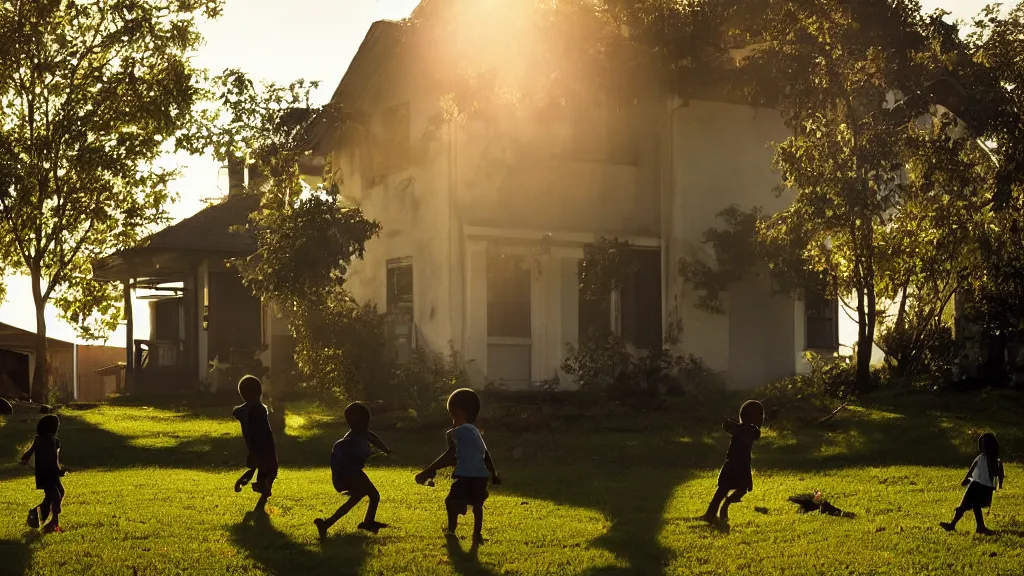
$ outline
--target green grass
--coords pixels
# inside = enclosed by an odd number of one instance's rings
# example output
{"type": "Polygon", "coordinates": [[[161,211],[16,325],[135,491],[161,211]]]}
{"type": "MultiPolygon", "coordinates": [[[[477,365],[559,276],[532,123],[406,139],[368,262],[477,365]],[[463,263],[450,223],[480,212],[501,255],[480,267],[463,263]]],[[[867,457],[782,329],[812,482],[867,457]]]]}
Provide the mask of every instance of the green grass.
{"type": "MultiPolygon", "coordinates": [[[[228,409],[174,410],[127,406],[62,411],[61,435],[67,468],[64,534],[43,537],[24,526],[25,510],[40,499],[29,470],[15,465],[16,458],[32,439],[35,416],[15,416],[0,426],[0,574],[536,574],[1024,574],[1024,468],[1015,461],[1024,443],[1016,424],[1016,401],[1005,398],[923,399],[893,399],[847,410],[828,426],[796,429],[769,426],[755,449],[755,491],[733,508],[731,532],[716,531],[696,520],[710,498],[727,439],[717,428],[718,410],[693,410],[697,415],[662,414],[634,420],[486,429],[486,437],[505,483],[491,491],[484,524],[489,543],[472,552],[466,539],[452,546],[441,535],[447,479],[433,489],[415,485],[412,475],[443,448],[443,429],[379,431],[396,454],[371,461],[368,472],[383,494],[378,518],[394,526],[375,536],[356,532],[364,505],[338,523],[325,543],[318,542],[311,519],[331,513],[342,501],[332,490],[327,465],[331,445],[345,430],[324,410],[305,407],[288,414],[286,435],[279,438],[282,470],[266,516],[251,513],[257,497],[249,490],[236,495],[231,488],[243,457],[243,445],[228,409]],[[1007,490],[997,493],[989,525],[1000,533],[992,538],[973,535],[973,518],[966,517],[958,534],[947,534],[937,526],[960,500],[959,481],[971,461],[975,434],[990,427],[1000,435],[1007,461],[1007,490]],[[858,515],[853,519],[798,515],[786,497],[820,488],[833,503],[858,515]]],[[[459,533],[469,536],[468,517],[459,533]]]]}

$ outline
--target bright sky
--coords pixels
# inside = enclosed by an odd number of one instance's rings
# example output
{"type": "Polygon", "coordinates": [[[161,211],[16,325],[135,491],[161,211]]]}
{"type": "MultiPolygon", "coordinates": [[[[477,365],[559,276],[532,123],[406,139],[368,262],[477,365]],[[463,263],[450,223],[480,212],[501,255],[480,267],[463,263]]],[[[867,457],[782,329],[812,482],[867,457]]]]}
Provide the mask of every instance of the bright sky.
{"type": "MultiPolygon", "coordinates": [[[[419,0],[228,0],[223,17],[202,27],[207,43],[197,54],[197,64],[218,71],[228,68],[239,68],[256,77],[286,84],[297,78],[322,81],[317,104],[325,103],[342,77],[370,25],[379,19],[402,19],[410,14],[419,0]]],[[[182,171],[182,177],[172,187],[181,198],[170,210],[175,221],[190,216],[205,206],[202,199],[223,196],[226,192],[226,183],[217,164],[209,159],[179,156],[172,159],[182,171]]],[[[23,278],[8,278],[8,300],[0,305],[0,321],[34,331],[35,322],[29,281],[23,278]]],[[[968,19],[980,10],[989,0],[923,0],[925,10],[944,8],[960,18],[968,19]]],[[[58,320],[56,310],[47,309],[48,336],[62,340],[77,341],[73,328],[58,320]]],[[[136,301],[133,307],[135,314],[135,338],[143,338],[150,332],[147,302],[136,301]]],[[[109,344],[123,347],[125,336],[123,327],[111,336],[109,344]]]]}

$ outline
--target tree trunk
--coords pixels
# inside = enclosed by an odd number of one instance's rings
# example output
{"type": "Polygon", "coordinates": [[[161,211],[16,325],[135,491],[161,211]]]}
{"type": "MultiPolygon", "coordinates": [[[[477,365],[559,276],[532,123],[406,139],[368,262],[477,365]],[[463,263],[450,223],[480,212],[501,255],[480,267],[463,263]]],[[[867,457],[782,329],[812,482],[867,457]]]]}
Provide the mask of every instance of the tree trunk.
{"type": "MultiPolygon", "coordinates": [[[[858,304],[857,308],[858,322],[858,334],[856,356],[856,387],[858,391],[866,391],[870,386],[870,367],[873,344],[872,318],[869,321],[870,313],[864,290],[858,290],[858,304]]],[[[871,301],[875,299],[868,297],[871,301]]]]}
{"type": "Polygon", "coordinates": [[[47,364],[47,347],[45,309],[46,302],[43,297],[41,283],[41,276],[38,270],[32,270],[31,274],[33,299],[36,313],[36,334],[34,372],[31,390],[31,401],[38,403],[46,403],[48,399],[49,386],[47,364]]]}

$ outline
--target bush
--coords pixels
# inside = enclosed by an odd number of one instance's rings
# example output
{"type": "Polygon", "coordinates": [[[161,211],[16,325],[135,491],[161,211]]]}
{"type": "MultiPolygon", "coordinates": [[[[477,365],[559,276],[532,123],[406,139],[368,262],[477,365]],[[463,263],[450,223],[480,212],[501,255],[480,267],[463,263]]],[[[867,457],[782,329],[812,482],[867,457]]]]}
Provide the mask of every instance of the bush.
{"type": "Polygon", "coordinates": [[[453,391],[470,385],[468,374],[459,366],[458,357],[454,351],[447,356],[421,349],[414,349],[407,363],[397,366],[391,392],[392,399],[413,410],[421,417],[443,407],[448,395],[453,391]]]}
{"type": "Polygon", "coordinates": [[[822,418],[850,399],[856,387],[856,366],[850,357],[824,357],[808,352],[805,357],[810,364],[810,371],[806,374],[801,374],[774,382],[758,390],[758,396],[764,403],[769,416],[774,419],[815,420],[822,418]]]}
{"type": "Polygon", "coordinates": [[[565,373],[576,378],[581,390],[618,396],[642,396],[681,395],[687,385],[697,387],[704,383],[709,383],[712,371],[696,356],[681,356],[666,348],[639,355],[631,353],[626,343],[614,334],[587,338],[578,345],[571,345],[562,366],[565,373]]]}
{"type": "Polygon", "coordinates": [[[888,374],[896,380],[918,384],[923,383],[935,384],[951,382],[959,355],[958,347],[951,328],[940,321],[936,320],[923,325],[910,321],[901,328],[890,328],[879,334],[879,344],[886,354],[885,366],[888,374]]]}

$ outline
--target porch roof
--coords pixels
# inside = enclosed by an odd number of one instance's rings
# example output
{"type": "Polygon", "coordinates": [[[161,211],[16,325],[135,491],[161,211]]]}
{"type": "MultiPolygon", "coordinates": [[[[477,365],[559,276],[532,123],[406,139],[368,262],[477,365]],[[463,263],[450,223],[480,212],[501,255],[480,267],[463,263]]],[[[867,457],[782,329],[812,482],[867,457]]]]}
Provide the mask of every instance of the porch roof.
{"type": "MultiPolygon", "coordinates": [[[[0,323],[0,349],[12,351],[20,353],[34,353],[36,349],[36,334],[30,331],[21,329],[4,323],[0,323]]],[[[47,343],[48,349],[64,349],[73,347],[75,344],[47,337],[47,343]]]]}
{"type": "Polygon", "coordinates": [[[199,257],[209,255],[242,256],[255,251],[255,242],[249,233],[231,230],[234,226],[246,225],[249,215],[258,209],[260,200],[256,195],[232,195],[220,203],[207,207],[194,215],[149,236],[137,246],[108,255],[93,263],[94,277],[99,280],[112,281],[122,281],[129,278],[161,280],[167,281],[178,280],[190,271],[192,266],[199,257]]]}

